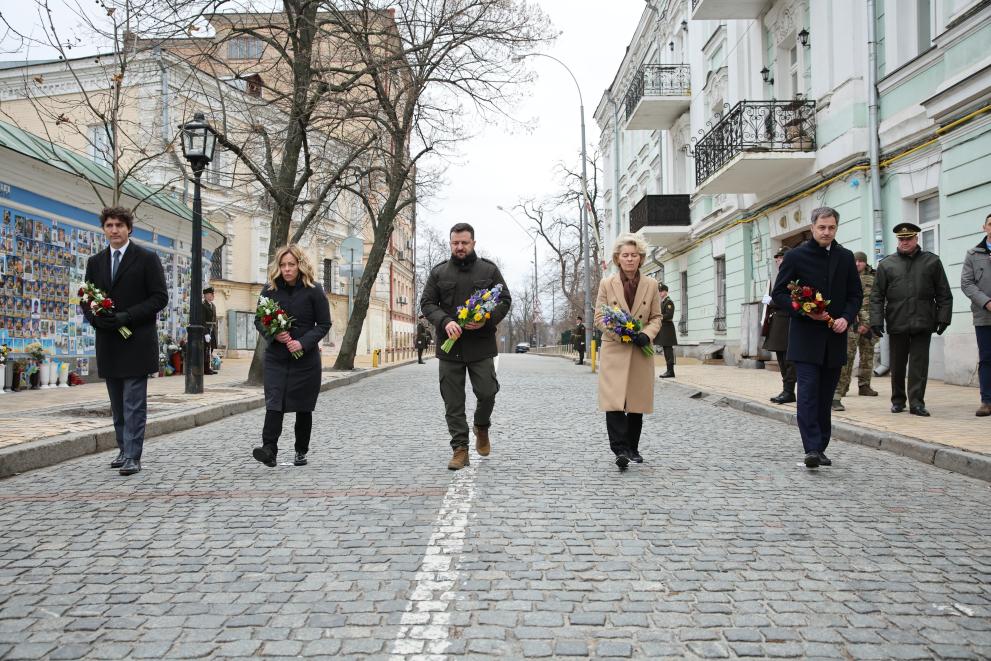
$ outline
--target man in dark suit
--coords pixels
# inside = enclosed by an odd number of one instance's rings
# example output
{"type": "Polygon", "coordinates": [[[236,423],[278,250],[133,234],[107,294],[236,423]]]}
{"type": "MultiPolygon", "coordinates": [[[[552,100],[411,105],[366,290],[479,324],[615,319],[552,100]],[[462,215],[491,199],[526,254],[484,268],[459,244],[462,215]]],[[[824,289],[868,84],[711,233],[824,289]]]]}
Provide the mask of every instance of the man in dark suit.
{"type": "Polygon", "coordinates": [[[139,473],[147,413],[147,380],[149,374],[158,370],[158,350],[157,315],[168,304],[168,293],[163,268],[157,254],[129,240],[133,227],[133,215],[122,206],[103,209],[99,220],[110,246],[88,259],[85,279],[106,293],[113,301],[113,311],[109,314],[95,315],[84,305],[83,314],[96,331],[96,356],[99,376],[105,379],[110,400],[119,454],[111,463],[111,468],[118,468],[121,476],[139,473]],[[126,340],[118,330],[125,326],[132,332],[126,340]]]}
{"type": "Polygon", "coordinates": [[[204,374],[209,375],[216,374],[212,368],[212,358],[213,352],[217,347],[217,315],[216,308],[213,302],[215,295],[214,287],[207,287],[203,289],[203,314],[204,330],[205,334],[204,339],[204,374]]]}
{"type": "Polygon", "coordinates": [[[831,403],[847,354],[846,331],[858,314],[862,300],[862,291],[853,253],[834,241],[840,216],[833,208],[823,207],[812,211],[812,239],[785,253],[772,293],[774,305],[791,311],[787,359],[795,363],[798,391],[797,418],[805,452],[805,465],[810,468],[832,464],[824,453],[831,437],[831,403]],[[788,284],[795,281],[820,293],[829,302],[825,312],[801,313],[793,308],[788,284]]]}

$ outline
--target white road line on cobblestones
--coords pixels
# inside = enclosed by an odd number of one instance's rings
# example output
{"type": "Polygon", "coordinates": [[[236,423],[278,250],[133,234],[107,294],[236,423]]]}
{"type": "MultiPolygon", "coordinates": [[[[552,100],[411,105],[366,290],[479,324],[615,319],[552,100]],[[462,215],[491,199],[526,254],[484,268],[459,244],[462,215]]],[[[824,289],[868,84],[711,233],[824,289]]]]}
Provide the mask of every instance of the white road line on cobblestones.
{"type": "Polygon", "coordinates": [[[450,634],[450,603],[455,597],[454,589],[459,576],[457,564],[463,550],[469,513],[474,494],[475,468],[470,466],[458,472],[454,477],[445,495],[433,527],[419,570],[412,581],[409,602],[401,619],[400,628],[391,646],[391,659],[415,659],[419,661],[440,661],[447,658],[450,634]]]}

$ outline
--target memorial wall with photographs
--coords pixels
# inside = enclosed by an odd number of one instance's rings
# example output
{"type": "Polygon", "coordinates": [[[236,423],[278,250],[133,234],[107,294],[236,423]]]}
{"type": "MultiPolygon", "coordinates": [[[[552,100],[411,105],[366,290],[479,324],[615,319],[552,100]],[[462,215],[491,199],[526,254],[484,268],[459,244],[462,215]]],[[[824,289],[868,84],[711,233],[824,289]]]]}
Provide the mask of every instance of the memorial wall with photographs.
{"type": "MultiPolygon", "coordinates": [[[[13,353],[22,353],[26,344],[37,340],[56,357],[85,359],[96,354],[94,329],[85,321],[78,305],[78,288],[83,283],[88,258],[108,245],[95,217],[92,226],[77,221],[67,222],[28,213],[0,204],[2,219],[0,229],[0,343],[7,344],[13,353]]],[[[162,340],[168,335],[178,341],[185,336],[185,324],[188,317],[190,274],[190,256],[176,254],[174,239],[136,227],[131,239],[156,251],[162,262],[169,290],[169,305],[159,316],[159,333],[162,340]]],[[[208,253],[204,255],[205,271],[210,262],[208,253]]]]}

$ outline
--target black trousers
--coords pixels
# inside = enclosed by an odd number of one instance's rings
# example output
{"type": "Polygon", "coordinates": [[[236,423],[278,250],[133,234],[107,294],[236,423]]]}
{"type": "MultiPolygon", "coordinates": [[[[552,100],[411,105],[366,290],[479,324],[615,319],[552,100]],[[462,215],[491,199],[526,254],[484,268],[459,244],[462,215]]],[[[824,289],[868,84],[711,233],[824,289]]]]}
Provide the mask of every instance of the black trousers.
{"type": "Polygon", "coordinates": [[[786,359],[786,351],[777,351],[775,353],[781,374],[783,387],[783,391],[794,395],[797,378],[795,365],[793,362],[786,359]]]}
{"type": "Polygon", "coordinates": [[[585,350],[584,344],[577,348],[578,358],[578,363],[581,364],[584,362],[585,350]]]}
{"type": "MultiPolygon", "coordinates": [[[[269,448],[274,455],[278,450],[278,440],[281,435],[285,413],[277,410],[266,410],[265,420],[262,433],[263,445],[269,448]]],[[[296,412],[295,417],[295,452],[300,453],[308,453],[309,445],[312,428],[312,412],[296,412]]]]}
{"type": "Polygon", "coordinates": [[[673,346],[663,346],[663,353],[666,367],[668,371],[672,371],[675,364],[675,356],[673,346]]]}
{"type": "Polygon", "coordinates": [[[804,362],[794,363],[798,379],[797,410],[797,421],[805,452],[824,452],[831,438],[831,404],[843,367],[826,367],[816,364],[804,362]]]}
{"type": "Polygon", "coordinates": [[[928,374],[931,332],[908,334],[889,334],[890,370],[892,395],[890,400],[894,404],[906,405],[906,368],[907,367],[908,386],[907,401],[910,407],[924,407],[928,374]]]}
{"type": "Polygon", "coordinates": [[[423,356],[424,348],[420,347],[417,347],[417,351],[418,363],[422,363],[423,362],[422,357],[423,356]]]}
{"type": "Polygon", "coordinates": [[[147,415],[147,377],[129,377],[125,378],[107,377],[105,381],[110,401],[116,440],[120,451],[125,458],[140,460],[142,455],[147,415]]]}
{"type": "Polygon", "coordinates": [[[643,414],[637,413],[627,413],[623,411],[607,411],[606,416],[606,421],[611,450],[617,455],[623,452],[637,452],[643,423],[643,414]]]}

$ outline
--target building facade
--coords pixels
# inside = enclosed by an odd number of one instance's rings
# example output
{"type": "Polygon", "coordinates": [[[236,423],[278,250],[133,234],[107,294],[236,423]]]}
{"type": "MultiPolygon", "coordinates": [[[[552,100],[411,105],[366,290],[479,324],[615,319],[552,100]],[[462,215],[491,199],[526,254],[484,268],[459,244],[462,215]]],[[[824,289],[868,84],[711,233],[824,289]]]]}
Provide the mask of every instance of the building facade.
{"type": "Polygon", "coordinates": [[[941,256],[954,292],[954,322],[945,335],[933,339],[930,375],[954,383],[975,383],[976,349],[968,301],[959,291],[959,274],[965,251],[977,242],[991,191],[991,60],[982,44],[991,43],[991,4],[985,0],[834,0],[654,0],[648,3],[614,79],[594,114],[600,128],[610,237],[627,230],[640,233],[652,247],[645,270],[666,282],[679,309],[678,330],[683,352],[701,356],[720,355],[730,364],[753,365],[769,356],[760,348],[761,299],[775,273],[771,256],[780,245],[795,245],[808,237],[810,210],[827,205],[840,212],[839,243],[879,259],[894,250],[893,225],[907,220],[923,227],[922,247],[941,256]]]}

